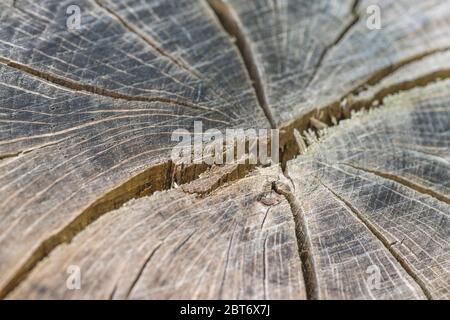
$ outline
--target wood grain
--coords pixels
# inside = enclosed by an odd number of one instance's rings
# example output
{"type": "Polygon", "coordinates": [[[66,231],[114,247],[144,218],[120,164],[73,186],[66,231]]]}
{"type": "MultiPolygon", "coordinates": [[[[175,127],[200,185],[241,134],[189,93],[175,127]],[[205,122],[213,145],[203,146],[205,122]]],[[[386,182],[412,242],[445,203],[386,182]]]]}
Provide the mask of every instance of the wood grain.
{"type": "Polygon", "coordinates": [[[449,235],[450,189],[449,151],[450,59],[450,6],[444,1],[376,0],[315,1],[303,0],[122,0],[18,0],[0,2],[0,298],[68,298],[123,299],[175,298],[284,299],[450,299],[449,235]],[[280,163],[269,166],[238,164],[181,166],[171,161],[172,132],[178,128],[193,131],[194,121],[202,121],[203,130],[280,128],[280,163]],[[82,267],[82,290],[66,289],[67,269],[71,264],[82,267]],[[367,6],[376,4],[381,10],[381,30],[367,28],[367,6]],[[67,28],[68,5],[77,5],[81,11],[81,29],[67,28]],[[381,271],[381,281],[375,290],[369,280],[373,266],[381,271]]]}
{"type": "Polygon", "coordinates": [[[411,1],[299,1],[293,0],[283,1],[209,0],[224,21],[235,26],[231,32],[243,38],[253,57],[253,62],[261,80],[261,86],[266,98],[269,111],[277,125],[282,126],[296,121],[312,110],[319,109],[339,101],[344,96],[362,86],[388,74],[403,64],[439,49],[448,48],[450,43],[449,12],[447,3],[438,0],[420,1],[411,6],[411,1]],[[382,26],[380,30],[368,30],[366,9],[370,5],[380,6],[382,26]]]}
{"type": "Polygon", "coordinates": [[[260,170],[223,190],[218,190],[206,198],[198,198],[179,189],[156,193],[152,196],[129,202],[120,209],[97,220],[70,243],[59,247],[33,271],[28,279],[10,297],[51,298],[74,298],[189,299],[243,299],[305,299],[305,294],[293,218],[287,201],[271,189],[273,181],[285,179],[277,167],[260,170]],[[81,268],[83,290],[66,290],[67,267],[75,264],[81,268]]]}
{"type": "MultiPolygon", "coordinates": [[[[170,160],[170,153],[176,142],[171,140],[171,134],[175,129],[183,128],[193,132],[193,121],[202,121],[203,128],[266,128],[271,127],[260,109],[240,58],[225,33],[221,32],[213,18],[208,19],[199,3],[191,3],[192,8],[205,18],[203,39],[222,54],[219,58],[227,60],[227,70],[212,61],[199,67],[205,79],[180,66],[132,32],[106,10],[91,1],[76,1],[82,11],[82,29],[78,31],[67,31],[65,10],[73,1],[41,1],[39,5],[32,1],[16,1],[15,7],[1,3],[0,82],[1,119],[0,124],[0,174],[2,183],[0,197],[2,222],[0,228],[0,297],[5,294],[46,254],[63,241],[68,241],[81,229],[103,213],[119,206],[126,200],[171,187],[175,169],[170,160]],[[219,72],[224,79],[221,83],[204,80],[215,76],[219,72]],[[233,99],[227,100],[226,90],[232,92],[233,99]],[[225,73],[237,81],[226,81],[225,73]]],[[[206,168],[200,165],[183,172],[182,182],[191,180],[206,168]]]]}
{"type": "Polygon", "coordinates": [[[341,299],[380,298],[419,298],[450,299],[449,243],[450,238],[449,217],[450,210],[449,187],[449,167],[450,82],[447,81],[393,96],[385,100],[385,106],[371,112],[365,112],[341,123],[324,134],[321,141],[310,146],[305,154],[288,163],[287,174],[296,185],[293,194],[301,207],[301,214],[305,217],[311,244],[309,254],[313,262],[318,285],[317,297],[322,299],[337,298],[341,299]],[[367,284],[367,268],[374,265],[380,269],[382,278],[379,288],[370,290],[367,284]]]}

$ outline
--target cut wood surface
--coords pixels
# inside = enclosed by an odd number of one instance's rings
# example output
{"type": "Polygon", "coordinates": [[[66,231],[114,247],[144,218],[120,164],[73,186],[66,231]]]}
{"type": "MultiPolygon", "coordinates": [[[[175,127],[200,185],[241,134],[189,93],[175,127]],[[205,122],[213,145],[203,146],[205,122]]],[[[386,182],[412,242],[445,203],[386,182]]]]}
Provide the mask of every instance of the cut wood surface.
{"type": "MultiPolygon", "coordinates": [[[[171,133],[179,127],[192,131],[194,120],[202,121],[204,130],[211,128],[253,127],[266,128],[271,127],[259,106],[237,51],[212,18],[201,33],[204,39],[217,53],[217,58],[227,64],[222,67],[206,56],[202,62],[201,71],[205,79],[178,65],[169,53],[161,53],[100,6],[90,1],[76,2],[83,10],[83,28],[78,32],[67,32],[65,10],[73,1],[42,1],[39,5],[34,1],[16,1],[15,8],[1,4],[1,34],[0,51],[2,118],[0,154],[2,183],[0,197],[2,220],[0,227],[0,288],[10,288],[24,272],[56,245],[69,238],[92,219],[133,197],[168,188],[172,185],[173,167],[170,161],[170,152],[175,143],[171,139],[171,133]],[[216,72],[221,74],[222,82],[211,82],[205,78],[216,77],[216,72]]],[[[204,10],[199,4],[191,3],[192,11],[204,10]]],[[[183,179],[188,180],[197,173],[185,172],[183,179]]],[[[192,47],[202,44],[193,38],[192,47]]]]}
{"type": "Polygon", "coordinates": [[[385,99],[385,106],[341,122],[336,128],[331,128],[319,142],[314,143],[305,154],[288,163],[286,175],[295,183],[293,198],[299,205],[307,227],[310,241],[308,256],[313,262],[317,285],[317,297],[322,298],[417,298],[450,299],[450,293],[450,166],[449,162],[450,130],[450,81],[422,89],[417,89],[385,99]],[[382,270],[383,279],[378,290],[367,290],[366,285],[367,278],[366,269],[373,264],[382,270]]]}
{"type": "Polygon", "coordinates": [[[225,23],[232,25],[231,30],[247,49],[260,80],[260,85],[275,123],[279,125],[292,122],[313,109],[334,103],[346,94],[367,83],[371,84],[400,65],[438,50],[449,47],[450,27],[450,15],[448,3],[440,0],[414,2],[413,6],[409,0],[391,1],[332,1],[324,0],[320,1],[224,0],[210,0],[225,23]],[[382,27],[380,30],[368,30],[366,8],[374,3],[380,7],[382,27]]]}
{"type": "Polygon", "coordinates": [[[0,2],[0,298],[113,298],[150,299],[157,298],[302,299],[450,299],[450,148],[450,82],[444,79],[450,76],[450,5],[442,0],[415,1],[191,0],[112,0],[38,1],[19,0],[0,2]],[[267,167],[235,164],[211,167],[205,164],[179,166],[171,160],[172,132],[178,128],[193,131],[194,121],[202,121],[203,130],[237,128],[280,129],[280,162],[267,167]],[[67,290],[67,267],[80,266],[82,281],[81,290],[67,290]],[[375,3],[381,9],[381,30],[368,29],[366,9],[375,3]],[[68,6],[77,5],[81,10],[81,29],[67,29],[68,6]],[[373,288],[368,270],[379,270],[382,279],[373,288]]]}
{"type": "Polygon", "coordinates": [[[197,198],[178,189],[156,193],[152,196],[130,202],[120,209],[97,220],[70,244],[58,247],[51,256],[43,261],[32,275],[26,285],[12,295],[51,298],[161,298],[221,298],[298,299],[305,298],[305,294],[293,217],[286,199],[272,190],[272,183],[283,175],[274,166],[238,181],[223,192],[215,192],[204,198],[197,198]],[[66,270],[71,265],[78,265],[83,271],[83,290],[68,291],[65,286],[66,270]]]}
{"type": "Polygon", "coordinates": [[[450,298],[449,239],[449,168],[450,82],[441,83],[389,98],[380,110],[358,115],[323,133],[321,140],[313,143],[304,154],[289,162],[285,176],[275,167],[259,170],[236,182],[218,188],[199,198],[179,188],[134,201],[98,219],[68,245],[61,245],[37,267],[10,297],[73,298],[249,298],[392,299],[450,298]],[[68,291],[65,287],[66,271],[70,265],[78,265],[83,271],[83,290],[68,291]],[[379,267],[382,277],[378,288],[370,288],[367,279],[367,270],[371,266],[379,267]]]}

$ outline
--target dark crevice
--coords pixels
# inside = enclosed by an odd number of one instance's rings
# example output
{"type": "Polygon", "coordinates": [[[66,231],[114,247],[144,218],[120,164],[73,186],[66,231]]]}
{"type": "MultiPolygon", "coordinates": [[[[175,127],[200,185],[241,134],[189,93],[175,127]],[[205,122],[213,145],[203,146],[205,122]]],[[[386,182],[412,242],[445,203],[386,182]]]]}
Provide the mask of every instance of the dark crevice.
{"type": "Polygon", "coordinates": [[[400,176],[394,174],[373,169],[371,169],[348,163],[339,163],[367,173],[373,174],[379,177],[395,182],[415,191],[419,193],[428,195],[438,200],[450,205],[450,198],[433,190],[400,176]]]}
{"type": "Polygon", "coordinates": [[[241,56],[248,73],[249,77],[252,82],[258,102],[273,129],[276,129],[276,123],[271,112],[265,91],[264,86],[257,62],[249,40],[246,36],[240,24],[238,16],[232,7],[220,0],[205,0],[210,6],[212,10],[215,14],[223,28],[232,38],[236,39],[236,45],[241,56]]]}
{"type": "Polygon", "coordinates": [[[327,45],[322,52],[317,62],[314,67],[314,71],[313,72],[308,79],[305,84],[306,89],[315,78],[330,50],[339,44],[346,35],[357,23],[361,19],[357,9],[359,5],[360,0],[354,0],[353,4],[351,8],[351,15],[352,17],[350,21],[331,44],[327,45]]]}
{"type": "Polygon", "coordinates": [[[161,247],[162,243],[159,243],[151,252],[145,260],[135,278],[132,282],[126,294],[126,298],[128,299],[143,273],[146,267],[154,255],[158,250],[161,247]]]}
{"type": "Polygon", "coordinates": [[[155,165],[145,170],[117,187],[106,193],[79,213],[74,219],[57,232],[40,243],[17,270],[0,291],[0,299],[4,298],[20,284],[24,280],[37,264],[50,254],[55,248],[64,243],[70,243],[72,239],[99,218],[105,214],[120,207],[125,203],[132,199],[139,198],[150,195],[157,191],[167,190],[172,189],[175,183],[181,184],[188,183],[198,178],[201,173],[207,170],[208,166],[204,164],[195,164],[187,166],[180,166],[176,165],[171,161],[155,165]]]}
{"type": "Polygon", "coordinates": [[[318,300],[318,291],[317,276],[314,264],[311,244],[308,232],[307,223],[304,213],[299,202],[288,186],[280,181],[272,182],[272,189],[277,193],[285,197],[289,204],[290,205],[294,221],[300,259],[302,263],[302,269],[305,286],[306,294],[308,300],[318,300]]]}
{"type": "Polygon", "coordinates": [[[23,151],[18,151],[20,152],[9,153],[0,155],[0,160],[9,159],[7,158],[12,158],[20,156],[20,155],[26,153],[23,151]]]}
{"type": "MultiPolygon", "coordinates": [[[[139,27],[136,26],[126,20],[105,4],[104,5],[103,0],[93,0],[96,4],[114,18],[130,33],[134,34],[163,57],[167,59],[181,69],[193,76],[197,79],[204,80],[209,84],[212,82],[209,79],[204,77],[194,69],[180,59],[178,59],[166,51],[155,41],[151,37],[144,33],[140,31],[139,27]]],[[[216,89],[212,88],[212,91],[222,98],[228,101],[220,94],[222,93],[216,91],[216,89]]],[[[233,98],[232,95],[224,90],[224,92],[228,97],[233,98]]]]}
{"type": "MultiPolygon", "coordinates": [[[[158,102],[176,105],[204,111],[212,111],[209,108],[196,104],[184,101],[161,97],[151,96],[153,97],[145,96],[131,96],[127,95],[100,87],[71,80],[40,70],[31,67],[2,57],[0,57],[0,63],[16,69],[54,84],[76,91],[83,91],[92,94],[121,100],[141,102],[158,102]]],[[[220,112],[215,110],[214,110],[216,112],[220,112]]]]}
{"type": "MultiPolygon", "coordinates": [[[[450,69],[443,69],[423,75],[417,78],[394,84],[388,87],[385,87],[374,93],[371,97],[360,99],[354,96],[355,89],[344,95],[343,98],[317,110],[313,110],[288,124],[280,129],[280,157],[281,165],[284,171],[286,167],[286,163],[305,151],[303,147],[299,146],[298,139],[304,139],[305,133],[315,136],[322,129],[318,129],[313,119],[318,118],[320,122],[329,126],[336,126],[342,120],[351,118],[351,112],[366,109],[373,109],[382,107],[384,98],[388,96],[419,87],[423,87],[433,82],[445,79],[450,78],[450,69]],[[304,135],[299,135],[300,131],[304,135]],[[379,104],[375,104],[378,100],[379,104]],[[344,105],[342,101],[346,102],[344,105]]],[[[415,59],[408,59],[408,64],[418,61],[415,59]]],[[[384,77],[390,76],[391,72],[387,72],[384,77]]],[[[390,68],[397,70],[400,68],[395,66],[390,68]]],[[[402,67],[407,63],[401,62],[402,67]]],[[[421,54],[418,59],[424,58],[421,54]]],[[[303,141],[306,147],[308,142],[303,141]]]]}
{"type": "MultiPolygon", "coordinates": [[[[191,182],[197,179],[201,173],[212,167],[203,163],[186,166],[176,166],[172,161],[153,166],[109,192],[105,194],[83,211],[71,222],[58,232],[42,242],[19,268],[14,275],[0,291],[0,298],[7,296],[29,273],[39,262],[47,256],[60,244],[69,242],[79,233],[99,217],[119,207],[126,202],[132,199],[150,195],[155,191],[172,189],[175,183],[180,185],[191,182]]],[[[280,151],[281,165],[284,169],[287,161],[300,154],[294,133],[296,129],[314,130],[309,119],[316,115],[315,111],[301,117],[288,127],[282,128],[283,133],[280,137],[280,151]]],[[[419,86],[423,86],[440,78],[450,78],[450,70],[444,70],[427,75],[415,80],[409,81],[405,84],[397,84],[389,88],[384,88],[381,93],[374,95],[379,98],[387,95],[419,86]]],[[[314,272],[310,263],[305,263],[305,278],[313,280],[308,280],[308,294],[311,299],[315,298],[314,272]]],[[[366,107],[373,108],[372,99],[361,103],[357,101],[350,104],[351,109],[359,109],[366,107]]],[[[329,119],[332,114],[336,115],[336,108],[340,108],[338,102],[322,109],[329,119]]],[[[301,256],[304,262],[309,260],[307,252],[302,251],[301,256]]],[[[347,113],[339,112],[342,116],[337,119],[348,118],[347,113]]],[[[219,183],[208,192],[223,184],[219,183]]],[[[321,120],[327,123],[332,121],[321,120]]],[[[238,180],[239,178],[230,180],[231,181],[238,180]]],[[[294,200],[290,201],[295,204],[294,200]]]]}
{"type": "Polygon", "coordinates": [[[423,59],[434,54],[450,50],[450,47],[444,47],[440,48],[436,48],[436,49],[419,53],[401,61],[395,64],[392,64],[386,67],[381,69],[365,80],[363,84],[359,85],[355,90],[351,93],[356,94],[361,91],[368,86],[373,86],[381,82],[383,79],[392,74],[401,68],[405,66],[423,59]]]}
{"type": "MultiPolygon", "coordinates": [[[[0,298],[7,296],[32,270],[41,260],[47,256],[60,244],[69,242],[95,220],[106,213],[119,207],[124,203],[134,198],[150,195],[155,191],[172,189],[175,183],[182,184],[194,181],[199,175],[211,166],[199,164],[182,167],[177,166],[171,161],[151,167],[105,194],[85,209],[72,221],[61,230],[43,241],[17,270],[14,275],[0,291],[0,298]]],[[[317,118],[317,112],[313,111],[294,120],[290,124],[280,128],[280,155],[282,168],[286,168],[286,163],[301,153],[294,135],[295,130],[310,130],[317,131],[317,123],[313,118],[327,125],[337,125],[331,119],[339,120],[349,118],[349,111],[372,107],[375,100],[381,100],[388,95],[420,86],[424,86],[438,79],[450,77],[450,70],[440,70],[403,83],[398,83],[387,88],[383,88],[369,99],[359,100],[349,99],[348,105],[343,108],[340,102],[360,90],[361,86],[344,95],[342,99],[320,109],[323,115],[317,118]]],[[[249,43],[239,25],[239,21],[232,9],[220,0],[209,0],[211,6],[227,32],[237,39],[237,45],[254,87],[259,103],[274,129],[275,122],[270,111],[259,71],[249,43]]],[[[161,102],[174,104],[202,110],[211,110],[204,107],[186,102],[156,97],[129,96],[102,88],[70,80],[0,57],[0,63],[66,88],[112,98],[133,101],[161,102]]],[[[290,204],[294,216],[308,299],[317,299],[317,284],[304,217],[300,205],[290,190],[275,183],[272,188],[278,193],[284,195],[290,204]]],[[[367,80],[363,85],[372,85],[404,66],[444,49],[439,49],[414,56],[383,69],[367,80]]],[[[338,44],[359,18],[355,12],[359,2],[355,0],[353,20],[324,54],[334,45],[338,44]]],[[[428,297],[430,296],[423,283],[412,272],[408,265],[397,255],[397,260],[416,281],[428,297]]],[[[4,155],[3,159],[20,155],[11,153],[4,155]]],[[[381,236],[380,240],[390,249],[389,243],[381,236]]],[[[241,179],[244,175],[239,174],[237,178],[232,180],[225,179],[226,182],[241,179]]],[[[410,188],[419,190],[417,185],[411,185],[410,188]]],[[[208,192],[224,184],[220,183],[208,192]]],[[[357,216],[362,216],[356,211],[357,216]]]]}
{"type": "Polygon", "coordinates": [[[422,279],[416,274],[409,264],[407,260],[402,257],[393,247],[393,245],[365,216],[348,201],[320,180],[320,178],[316,177],[320,184],[332,194],[337,200],[345,205],[361,223],[365,225],[370,232],[377,238],[390,253],[401,266],[404,270],[416,283],[420,288],[426,298],[430,300],[433,298],[422,279]]]}
{"type": "Polygon", "coordinates": [[[190,68],[185,64],[169,54],[165,52],[163,48],[162,48],[153,40],[148,36],[140,31],[138,27],[134,26],[134,25],[123,18],[106,5],[104,4],[102,0],[93,0],[98,6],[106,11],[110,15],[120,22],[121,25],[129,32],[136,35],[143,41],[165,58],[169,60],[180,68],[195,76],[196,78],[200,78],[200,75],[190,68]]]}
{"type": "Polygon", "coordinates": [[[270,206],[269,206],[265,213],[264,217],[260,226],[260,229],[263,230],[265,222],[267,218],[269,212],[271,208],[270,206]]]}
{"type": "Polygon", "coordinates": [[[3,154],[0,155],[0,160],[4,160],[4,159],[20,157],[20,156],[31,152],[34,151],[55,145],[61,142],[66,139],[61,139],[63,140],[60,140],[42,145],[39,145],[33,148],[28,149],[15,152],[14,152],[3,154]]]}
{"type": "Polygon", "coordinates": [[[109,295],[108,300],[114,300],[114,299],[117,289],[118,284],[116,283],[115,283],[113,288],[110,294],[109,295]]]}
{"type": "Polygon", "coordinates": [[[181,243],[177,245],[177,246],[173,251],[174,256],[186,243],[190,240],[195,233],[196,232],[193,232],[189,234],[185,239],[181,241],[181,243]]]}
{"type": "MultiPolygon", "coordinates": [[[[132,199],[150,195],[155,191],[172,189],[175,183],[180,185],[196,180],[202,172],[206,171],[211,166],[204,164],[196,164],[188,166],[176,166],[170,161],[149,168],[101,197],[82,212],[71,222],[61,230],[41,243],[15,273],[14,275],[0,291],[0,298],[7,296],[29,273],[42,259],[49,255],[51,251],[61,244],[69,242],[79,233],[99,217],[119,207],[126,202],[132,199]]],[[[282,167],[285,168],[286,162],[300,154],[294,135],[296,128],[303,129],[312,129],[309,119],[317,113],[311,112],[298,119],[288,127],[283,128],[284,132],[280,137],[282,167]]],[[[397,84],[389,88],[385,88],[375,95],[378,99],[400,91],[411,89],[417,86],[423,86],[440,78],[450,78],[450,70],[442,70],[402,84],[397,84]]],[[[309,297],[315,298],[314,272],[310,263],[305,263],[305,278],[310,279],[308,283],[309,297]]],[[[349,106],[355,109],[360,109],[366,107],[373,107],[371,102],[375,97],[371,100],[361,103],[357,101],[349,106]]],[[[336,114],[336,103],[322,109],[328,116],[336,114]]],[[[306,262],[310,260],[307,253],[302,251],[301,255],[306,262]]],[[[291,196],[292,204],[296,204],[291,196]]],[[[341,116],[339,120],[345,117],[341,116]]]]}
{"type": "Polygon", "coordinates": [[[254,170],[258,166],[255,164],[242,163],[244,164],[237,164],[217,166],[205,171],[196,179],[189,183],[183,185],[182,190],[186,193],[191,194],[195,194],[199,197],[206,197],[221,187],[227,184],[241,179],[254,170]]]}
{"type": "Polygon", "coordinates": [[[450,69],[442,69],[419,77],[414,79],[394,84],[388,87],[384,87],[367,99],[358,99],[357,96],[349,95],[349,102],[344,111],[344,112],[348,118],[352,110],[359,110],[365,108],[373,108],[376,106],[373,105],[376,101],[381,102],[378,107],[382,106],[382,102],[385,97],[404,91],[405,91],[419,87],[423,87],[432,82],[439,80],[445,79],[450,77],[450,69]]]}

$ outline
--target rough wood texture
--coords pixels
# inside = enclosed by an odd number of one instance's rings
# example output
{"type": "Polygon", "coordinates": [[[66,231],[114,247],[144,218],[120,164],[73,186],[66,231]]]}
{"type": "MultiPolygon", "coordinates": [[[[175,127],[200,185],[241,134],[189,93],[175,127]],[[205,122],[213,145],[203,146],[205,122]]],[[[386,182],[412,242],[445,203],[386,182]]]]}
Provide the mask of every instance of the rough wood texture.
{"type": "MultiPolygon", "coordinates": [[[[448,197],[450,100],[450,80],[388,98],[380,110],[359,114],[322,134],[321,141],[311,144],[306,153],[289,162],[285,176],[274,167],[261,170],[228,186],[221,187],[197,198],[180,188],[134,201],[96,221],[69,244],[60,246],[33,271],[10,297],[58,298],[293,298],[346,299],[401,299],[450,298],[449,246],[450,234],[449,224],[450,202],[448,197]],[[69,291],[65,288],[66,271],[69,265],[78,265],[83,271],[83,290],[69,291]],[[379,267],[381,276],[379,287],[369,288],[367,269],[372,266],[379,267]],[[300,260],[304,264],[302,277],[300,260]]],[[[219,171],[225,177],[229,170],[219,171]]]]}
{"type": "Polygon", "coordinates": [[[284,178],[277,168],[273,167],[256,173],[235,183],[223,192],[218,190],[205,198],[197,198],[179,189],[157,193],[150,197],[129,202],[120,209],[97,220],[70,244],[60,246],[34,270],[28,281],[10,297],[58,298],[167,298],[182,299],[213,298],[300,299],[305,298],[305,294],[293,217],[286,200],[272,190],[272,182],[284,178]],[[83,271],[83,290],[68,291],[65,286],[66,271],[69,265],[78,265],[83,271]]]}
{"type": "MultiPolygon", "coordinates": [[[[211,128],[251,127],[266,128],[270,126],[258,105],[239,55],[225,34],[221,34],[213,18],[203,25],[202,38],[220,53],[217,58],[227,61],[226,66],[221,66],[205,56],[200,71],[207,77],[215,77],[216,72],[222,75],[222,81],[212,83],[182,67],[125,27],[119,20],[91,1],[77,1],[83,12],[82,30],[75,32],[67,32],[65,10],[73,1],[43,1],[38,5],[33,1],[16,1],[15,8],[2,3],[0,13],[1,140],[0,149],[2,183],[0,197],[2,220],[0,227],[0,289],[0,293],[8,291],[28,269],[59,243],[69,240],[79,230],[93,219],[131,198],[171,187],[174,169],[169,160],[172,146],[171,133],[179,127],[193,131],[193,120],[202,121],[204,130],[211,128]],[[227,89],[233,98],[226,100],[227,89]],[[226,75],[235,80],[229,82],[226,75]]],[[[198,175],[197,167],[183,174],[182,180],[186,181],[198,175]]],[[[208,15],[198,3],[191,3],[192,10],[203,16],[208,15]]],[[[195,50],[200,43],[193,39],[190,46],[195,50]]]]}
{"type": "Polygon", "coordinates": [[[168,298],[401,299],[450,298],[449,215],[450,182],[449,159],[449,82],[439,80],[450,76],[450,6],[446,1],[372,0],[350,1],[270,0],[39,0],[1,1],[0,6],[0,298],[168,298]],[[233,164],[210,168],[205,163],[179,167],[170,160],[172,131],[181,128],[193,131],[193,122],[202,120],[203,130],[235,128],[280,128],[281,164],[265,168],[233,164]],[[66,290],[67,266],[80,265],[82,273],[82,290],[66,290]],[[366,8],[374,3],[381,7],[381,30],[368,30],[366,8]],[[81,10],[81,30],[67,29],[68,5],[78,5],[81,10]],[[376,290],[369,286],[367,269],[377,265],[383,278],[376,290]],[[364,112],[347,120],[354,109],[380,107],[379,111],[364,112]]]}
{"type": "Polygon", "coordinates": [[[450,14],[447,2],[438,0],[415,2],[413,6],[409,0],[391,1],[330,1],[326,0],[318,1],[224,0],[209,0],[224,21],[234,25],[231,32],[241,38],[252,57],[252,61],[261,81],[260,85],[275,123],[281,125],[294,121],[300,116],[314,109],[334,103],[346,94],[367,83],[371,84],[376,79],[409,61],[440,49],[449,48],[450,28],[450,14]],[[366,8],[374,3],[380,7],[383,27],[379,30],[369,30],[366,25],[367,18],[366,8]]]}
{"type": "Polygon", "coordinates": [[[287,174],[295,184],[293,195],[301,208],[300,214],[305,217],[310,245],[309,257],[313,260],[318,298],[417,298],[450,299],[450,199],[449,195],[450,177],[449,151],[450,141],[450,81],[394,96],[384,101],[386,105],[379,110],[353,117],[327,132],[321,142],[313,144],[305,154],[288,163],[287,174]],[[382,278],[379,290],[368,290],[366,269],[371,265],[380,267],[382,278]]]}

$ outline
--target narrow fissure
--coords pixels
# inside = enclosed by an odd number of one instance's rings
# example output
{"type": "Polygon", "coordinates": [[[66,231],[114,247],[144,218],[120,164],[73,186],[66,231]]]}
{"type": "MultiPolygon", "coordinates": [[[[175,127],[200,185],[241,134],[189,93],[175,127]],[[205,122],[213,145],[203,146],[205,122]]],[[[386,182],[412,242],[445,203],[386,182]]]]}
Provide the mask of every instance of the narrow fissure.
{"type": "Polygon", "coordinates": [[[205,0],[210,6],[223,28],[232,38],[236,39],[236,44],[248,73],[249,77],[252,82],[258,102],[273,129],[277,127],[276,123],[271,112],[265,91],[258,65],[250,44],[240,24],[239,19],[233,9],[221,0],[205,0]]]}
{"type": "MultiPolygon", "coordinates": [[[[138,27],[129,22],[118,14],[101,0],[94,0],[97,5],[104,10],[111,16],[118,20],[121,25],[129,32],[134,34],[159,54],[181,69],[193,76],[197,79],[205,80],[209,84],[211,83],[210,79],[204,77],[194,69],[190,67],[183,59],[175,57],[169,53],[164,50],[161,46],[148,35],[140,31],[138,27]]],[[[216,88],[212,87],[212,91],[217,94],[217,96],[225,100],[226,100],[222,93],[217,91],[216,88]]],[[[223,91],[228,97],[233,98],[231,94],[225,90],[223,91]]]]}
{"type": "Polygon", "coordinates": [[[383,234],[377,230],[375,226],[358,210],[348,201],[333,190],[324,183],[317,177],[316,178],[320,184],[325,188],[331,193],[352,212],[357,219],[366,226],[369,231],[378,239],[389,252],[401,266],[405,271],[417,284],[427,299],[431,300],[432,296],[425,284],[416,274],[410,266],[409,263],[394,250],[393,246],[383,234]]]}
{"type": "Polygon", "coordinates": [[[159,243],[151,252],[145,260],[138,272],[135,278],[132,282],[126,294],[126,299],[130,299],[129,298],[132,292],[139,280],[146,268],[146,267],[154,255],[158,250],[161,247],[162,243],[159,243]]]}
{"type": "Polygon", "coordinates": [[[368,78],[365,82],[353,91],[353,93],[357,93],[365,87],[367,86],[371,86],[375,85],[385,78],[389,75],[394,73],[396,71],[407,65],[425,58],[432,55],[450,50],[450,47],[441,47],[436,49],[419,53],[401,61],[395,64],[393,64],[381,69],[368,78]]]}
{"type": "Polygon", "coordinates": [[[315,269],[308,230],[305,216],[300,204],[290,189],[286,184],[277,181],[272,183],[272,189],[277,193],[285,197],[290,206],[294,221],[298,247],[299,251],[299,256],[302,263],[302,270],[305,286],[307,300],[318,300],[318,294],[317,275],[315,269]]]}
{"type": "Polygon", "coordinates": [[[438,200],[446,203],[450,205],[450,198],[431,189],[425,187],[412,181],[400,176],[394,174],[373,169],[366,168],[352,164],[348,163],[340,163],[342,164],[364,172],[370,173],[380,177],[388,180],[393,181],[415,191],[419,193],[428,195],[438,200]]]}
{"type": "Polygon", "coordinates": [[[20,284],[39,262],[49,255],[55,248],[64,243],[70,243],[74,237],[100,217],[107,213],[120,207],[125,203],[134,198],[139,198],[150,195],[157,191],[168,190],[172,188],[175,183],[184,184],[199,178],[197,177],[209,167],[205,164],[195,164],[187,166],[177,166],[171,161],[151,167],[130,179],[116,188],[108,192],[94,202],[76,216],[77,217],[59,231],[40,243],[37,247],[15,273],[2,289],[0,287],[0,299],[4,298],[20,284]]]}
{"type": "Polygon", "coordinates": [[[250,172],[258,166],[255,164],[249,164],[247,160],[246,163],[225,165],[212,167],[204,172],[196,179],[181,186],[182,190],[186,193],[195,194],[199,197],[206,197],[225,184],[242,179],[250,172]]]}
{"type": "Polygon", "coordinates": [[[55,145],[65,140],[65,139],[66,138],[62,139],[37,146],[32,148],[4,154],[0,154],[0,160],[1,160],[18,157],[22,155],[24,155],[31,152],[55,145]]]}
{"type": "Polygon", "coordinates": [[[120,22],[121,25],[129,32],[137,36],[162,56],[169,60],[176,65],[182,69],[193,75],[197,78],[201,78],[196,72],[180,61],[174,57],[167,53],[154,41],[146,35],[139,31],[139,29],[127,21],[111,9],[105,4],[104,4],[102,0],[93,0],[97,5],[104,10],[110,15],[120,22]]]}
{"type": "Polygon", "coordinates": [[[63,87],[76,91],[83,91],[92,94],[121,100],[141,102],[158,102],[182,106],[204,111],[211,111],[211,109],[185,101],[153,96],[152,97],[146,96],[131,96],[116,92],[92,85],[66,79],[56,75],[40,70],[28,66],[2,57],[0,57],[0,64],[3,64],[44,80],[57,85],[63,87]]]}
{"type": "MultiPolygon", "coordinates": [[[[38,263],[52,252],[60,244],[69,242],[79,233],[99,217],[119,207],[131,199],[150,195],[155,191],[173,189],[174,183],[181,184],[186,184],[195,180],[211,166],[203,163],[186,166],[177,166],[171,161],[153,166],[107,193],[84,210],[71,222],[61,230],[41,243],[38,247],[16,272],[4,287],[0,289],[0,298],[4,298],[21,283],[38,263]]],[[[349,118],[350,114],[349,110],[357,110],[365,108],[374,108],[373,101],[380,100],[389,95],[420,86],[424,86],[436,80],[450,78],[450,70],[440,70],[403,83],[399,83],[378,92],[370,99],[349,101],[348,105],[344,108],[340,102],[353,94],[356,90],[344,95],[342,99],[320,109],[323,117],[317,117],[317,111],[313,111],[296,119],[289,124],[280,128],[280,150],[281,168],[285,168],[287,162],[303,152],[298,145],[299,131],[305,132],[310,131],[315,132],[321,129],[322,125],[337,125],[339,120],[349,118]]],[[[0,62],[53,83],[78,91],[85,91],[110,97],[134,101],[154,101],[153,98],[143,97],[131,97],[107,91],[93,86],[80,84],[56,77],[0,57],[0,62]]],[[[307,280],[308,298],[314,300],[317,296],[316,279],[308,250],[301,250],[300,254],[304,267],[304,273],[307,280]]],[[[397,65],[384,69],[382,77],[377,76],[377,82],[402,67],[433,53],[427,53],[402,61],[397,65]]],[[[237,181],[253,170],[256,166],[245,166],[238,169],[238,176],[230,175],[230,181],[237,181]]],[[[284,193],[295,213],[300,210],[291,192],[284,193]]],[[[219,182],[206,191],[208,193],[228,182],[228,178],[224,178],[219,182]]],[[[299,239],[302,247],[308,246],[307,238],[303,233],[299,239]]],[[[296,221],[296,228],[303,230],[304,221],[296,221]]],[[[178,101],[167,101],[161,98],[161,102],[182,104],[178,101]]],[[[278,188],[278,193],[285,192],[278,188]]]]}
{"type": "MultiPolygon", "coordinates": [[[[305,136],[309,135],[313,140],[317,132],[329,126],[330,127],[338,125],[339,121],[351,118],[351,112],[366,109],[373,109],[382,107],[384,98],[391,95],[419,87],[423,87],[435,81],[450,78],[450,69],[443,69],[423,75],[417,78],[394,84],[388,87],[385,87],[376,92],[369,98],[359,99],[354,96],[356,89],[344,95],[342,99],[336,101],[325,107],[310,111],[309,113],[293,121],[280,129],[282,133],[280,135],[280,155],[281,165],[284,171],[286,167],[286,163],[294,158],[298,155],[303,153],[308,144],[305,140],[305,136]],[[298,144],[305,144],[303,148],[298,144]]],[[[384,77],[390,76],[391,72],[387,72],[384,77]]],[[[409,63],[415,62],[416,60],[409,60],[409,63]]],[[[399,68],[390,68],[396,70],[399,68]]]]}
{"type": "Polygon", "coordinates": [[[314,68],[313,72],[307,81],[305,87],[308,87],[315,78],[322,65],[323,62],[331,49],[339,44],[345,36],[352,28],[352,27],[356,25],[360,19],[360,16],[357,10],[359,5],[360,0],[354,0],[351,10],[352,19],[347,25],[339,34],[333,42],[325,47],[320,56],[314,68]]]}

